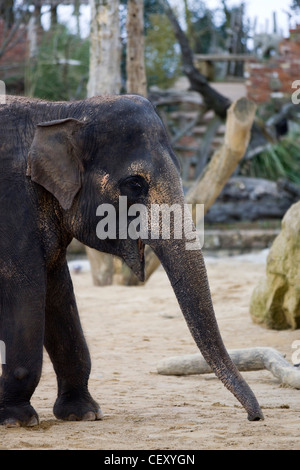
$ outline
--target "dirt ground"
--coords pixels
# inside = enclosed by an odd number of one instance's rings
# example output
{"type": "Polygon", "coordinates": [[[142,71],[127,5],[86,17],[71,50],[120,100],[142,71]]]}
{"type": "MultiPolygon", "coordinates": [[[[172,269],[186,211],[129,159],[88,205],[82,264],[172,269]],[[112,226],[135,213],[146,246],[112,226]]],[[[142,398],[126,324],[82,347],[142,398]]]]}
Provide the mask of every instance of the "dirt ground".
{"type": "MultiPolygon", "coordinates": [[[[180,377],[157,375],[156,366],[161,359],[175,355],[192,354],[198,352],[180,311],[175,297],[164,272],[159,269],[144,287],[111,286],[102,288],[93,286],[90,273],[83,271],[72,275],[83,326],[92,358],[92,371],[90,381],[90,392],[99,403],[104,414],[103,420],[95,422],[64,422],[56,420],[51,412],[56,395],[56,380],[51,364],[45,352],[42,378],[32,400],[33,405],[39,414],[41,424],[32,428],[6,429],[0,426],[0,449],[74,449],[117,450],[160,449],[169,450],[238,449],[243,450],[300,449],[300,390],[281,386],[276,378],[267,370],[242,373],[258,398],[266,420],[258,422],[248,422],[246,413],[239,403],[213,374],[180,377]]],[[[222,336],[228,349],[259,346],[268,346],[278,349],[291,362],[293,340],[300,339],[300,331],[272,331],[253,324],[249,315],[249,299],[254,286],[264,271],[264,263],[227,258],[212,262],[207,259],[207,266],[215,309],[222,336]]]]}

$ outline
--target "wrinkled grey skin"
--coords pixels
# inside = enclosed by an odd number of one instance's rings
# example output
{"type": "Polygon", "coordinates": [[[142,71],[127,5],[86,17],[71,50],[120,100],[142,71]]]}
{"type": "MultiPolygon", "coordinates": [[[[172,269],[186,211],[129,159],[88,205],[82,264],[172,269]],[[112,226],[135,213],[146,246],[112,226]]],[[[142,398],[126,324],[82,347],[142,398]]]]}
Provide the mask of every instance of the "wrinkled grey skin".
{"type": "Polygon", "coordinates": [[[29,426],[38,423],[38,415],[29,402],[41,375],[43,344],[47,349],[57,376],[58,394],[53,413],[57,418],[69,420],[92,420],[101,418],[100,408],[88,392],[88,381],[90,370],[90,357],[81,328],[71,281],[66,261],[66,250],[73,237],[90,247],[119,256],[131,267],[138,277],[143,278],[144,263],[143,256],[144,243],[149,244],[158,256],[167,273],[189,328],[204,357],[224,384],[236,397],[248,412],[248,419],[257,420],[263,417],[256,398],[231,361],[224,347],[215,318],[205,267],[201,251],[186,251],[185,239],[153,240],[148,236],[143,240],[100,240],[96,234],[96,226],[99,221],[95,211],[100,204],[109,203],[117,207],[120,194],[128,197],[128,204],[141,203],[149,209],[151,204],[185,204],[177,161],[171,149],[164,129],[152,106],[145,98],[129,96],[100,97],[72,103],[52,103],[23,98],[7,97],[7,104],[0,107],[0,313],[0,338],[6,344],[6,362],[3,366],[0,382],[0,423],[10,426],[29,426]]]}

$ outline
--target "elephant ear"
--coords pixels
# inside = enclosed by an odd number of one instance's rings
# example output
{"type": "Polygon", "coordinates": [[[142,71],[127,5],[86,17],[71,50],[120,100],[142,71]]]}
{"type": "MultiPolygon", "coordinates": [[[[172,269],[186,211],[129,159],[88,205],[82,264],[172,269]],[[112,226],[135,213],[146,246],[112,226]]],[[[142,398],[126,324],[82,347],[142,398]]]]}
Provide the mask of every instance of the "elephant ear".
{"type": "Polygon", "coordinates": [[[83,166],[80,158],[78,142],[76,142],[76,134],[84,123],[72,118],[46,122],[38,124],[35,132],[33,141],[28,155],[27,170],[26,174],[35,182],[42,186],[57,198],[63,209],[69,209],[71,206],[75,197],[81,186],[81,177],[83,170],[83,166]]]}

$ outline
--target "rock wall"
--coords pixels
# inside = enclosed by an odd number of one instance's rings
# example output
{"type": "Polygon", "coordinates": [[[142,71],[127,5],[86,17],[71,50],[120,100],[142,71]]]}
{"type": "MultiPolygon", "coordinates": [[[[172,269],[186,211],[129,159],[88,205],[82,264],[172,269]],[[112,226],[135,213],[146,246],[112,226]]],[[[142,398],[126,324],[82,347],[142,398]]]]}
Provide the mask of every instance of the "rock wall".
{"type": "Polygon", "coordinates": [[[280,181],[275,182],[261,178],[254,178],[248,177],[236,176],[229,179],[216,201],[209,210],[205,216],[205,223],[231,223],[241,221],[258,221],[270,219],[276,219],[281,220],[289,208],[300,199],[300,194],[287,189],[280,181]]]}

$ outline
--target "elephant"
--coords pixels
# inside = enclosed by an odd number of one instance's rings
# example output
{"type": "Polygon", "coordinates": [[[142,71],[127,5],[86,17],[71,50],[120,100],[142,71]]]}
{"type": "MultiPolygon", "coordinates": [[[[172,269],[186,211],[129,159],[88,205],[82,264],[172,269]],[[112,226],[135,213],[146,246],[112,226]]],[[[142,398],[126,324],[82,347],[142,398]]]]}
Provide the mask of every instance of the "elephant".
{"type": "Polygon", "coordinates": [[[252,421],[264,419],[261,409],[253,392],[231,360],[224,345],[215,316],[202,249],[186,250],[186,236],[174,238],[172,228],[170,237],[150,237],[150,230],[141,237],[124,237],[117,221],[115,237],[98,237],[96,228],[99,223],[99,207],[104,204],[114,207],[117,214],[120,196],[126,198],[128,210],[137,203],[148,209],[154,204],[185,205],[178,160],[173,152],[164,126],[154,107],[148,99],[134,94],[99,96],[76,101],[62,102],[7,95],[6,104],[0,105],[0,216],[0,339],[6,347],[6,360],[2,367],[0,382],[0,423],[7,427],[32,426],[39,424],[39,416],[31,404],[31,397],[40,380],[44,346],[50,358],[57,378],[57,397],[53,406],[54,417],[61,420],[100,420],[103,416],[100,407],[89,392],[88,384],[91,367],[91,359],[81,324],[66,256],[67,248],[74,237],[88,247],[120,257],[139,278],[143,279],[145,246],[149,245],[159,259],[166,272],[192,336],[204,357],[216,375],[243,406],[252,421]]]}

